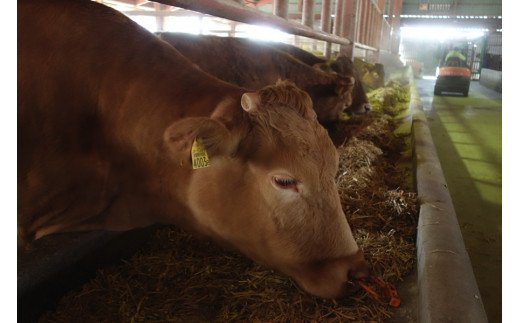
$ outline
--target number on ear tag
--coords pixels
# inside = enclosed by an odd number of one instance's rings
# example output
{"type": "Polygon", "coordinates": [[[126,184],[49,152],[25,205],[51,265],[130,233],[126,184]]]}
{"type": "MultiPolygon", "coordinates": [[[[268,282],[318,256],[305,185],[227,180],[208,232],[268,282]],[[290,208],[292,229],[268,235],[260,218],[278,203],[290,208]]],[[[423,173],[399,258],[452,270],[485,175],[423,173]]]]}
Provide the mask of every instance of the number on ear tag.
{"type": "Polygon", "coordinates": [[[191,151],[192,163],[192,167],[193,169],[197,169],[204,168],[210,166],[209,159],[207,152],[202,142],[199,138],[195,138],[192,145],[191,151]]]}

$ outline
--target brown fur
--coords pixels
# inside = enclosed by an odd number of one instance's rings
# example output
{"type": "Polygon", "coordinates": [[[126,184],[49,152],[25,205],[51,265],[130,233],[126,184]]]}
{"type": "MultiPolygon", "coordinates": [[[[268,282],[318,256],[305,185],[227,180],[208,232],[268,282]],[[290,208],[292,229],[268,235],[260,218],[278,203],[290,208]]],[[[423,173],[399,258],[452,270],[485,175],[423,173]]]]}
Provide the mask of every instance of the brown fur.
{"type": "Polygon", "coordinates": [[[310,66],[318,66],[323,69],[336,72],[338,75],[346,77],[355,77],[355,83],[352,92],[352,104],[346,109],[348,113],[358,114],[363,114],[368,112],[371,108],[365,91],[362,85],[361,78],[356,70],[352,61],[347,57],[343,55],[338,56],[335,60],[329,62],[306,51],[295,46],[281,43],[271,43],[269,46],[288,53],[302,62],[310,66]]]}
{"type": "Polygon", "coordinates": [[[352,61],[344,55],[341,55],[333,61],[329,63],[331,69],[338,73],[340,75],[346,75],[353,76],[356,81],[354,85],[352,99],[352,103],[348,110],[350,112],[356,114],[363,114],[369,112],[371,109],[369,102],[358,72],[356,70],[352,61]]]}
{"type": "Polygon", "coordinates": [[[18,2],[18,130],[19,168],[18,179],[18,223],[19,239],[27,241],[57,232],[105,229],[125,230],[157,223],[173,223],[209,236],[242,252],[251,258],[290,275],[309,292],[322,297],[340,296],[349,272],[365,270],[361,261],[341,261],[359,252],[342,210],[334,180],[337,169],[337,153],[327,133],[317,122],[308,95],[290,83],[282,82],[253,93],[219,80],[199,70],[174,49],[114,10],[91,1],[37,0],[18,2]],[[191,169],[190,147],[196,137],[206,146],[210,161],[209,168],[191,169]],[[273,180],[277,176],[290,176],[298,180],[299,193],[278,188],[273,180]],[[319,272],[310,269],[318,261],[321,265],[319,272]],[[245,96],[249,105],[241,108],[245,96]]]}
{"type": "Polygon", "coordinates": [[[339,113],[352,103],[352,90],[355,85],[350,77],[339,76],[335,73],[327,73],[302,63],[286,53],[257,42],[240,38],[194,35],[179,33],[158,33],[159,38],[169,43],[205,71],[225,81],[247,88],[257,90],[267,85],[272,84],[279,79],[292,81],[300,88],[309,93],[319,120],[324,123],[337,120],[339,113]]]}

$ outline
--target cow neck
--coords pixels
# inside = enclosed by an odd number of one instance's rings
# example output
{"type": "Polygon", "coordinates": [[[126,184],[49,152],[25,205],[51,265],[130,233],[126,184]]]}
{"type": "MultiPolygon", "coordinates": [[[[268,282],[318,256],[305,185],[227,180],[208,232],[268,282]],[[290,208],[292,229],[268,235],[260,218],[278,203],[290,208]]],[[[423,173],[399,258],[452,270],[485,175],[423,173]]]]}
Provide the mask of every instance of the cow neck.
{"type": "Polygon", "coordinates": [[[301,63],[301,62],[287,54],[284,53],[283,57],[285,57],[284,64],[280,64],[283,70],[284,77],[294,82],[300,89],[305,89],[317,85],[324,85],[333,84],[335,80],[331,75],[316,68],[301,63]]]}
{"type": "MultiPolygon", "coordinates": [[[[162,137],[165,130],[174,122],[186,117],[211,117],[221,102],[227,98],[232,98],[236,102],[240,102],[240,98],[245,90],[220,80],[202,71],[170,46],[160,40],[148,40],[149,44],[145,47],[146,53],[137,53],[133,55],[135,62],[131,62],[134,68],[128,73],[129,68],[121,66],[118,72],[128,76],[125,81],[125,90],[123,94],[123,98],[116,102],[115,107],[107,107],[119,128],[117,135],[123,136],[120,140],[136,145],[138,150],[146,150],[147,146],[158,147],[162,145],[162,137]]],[[[233,109],[240,109],[239,105],[235,104],[233,109]]],[[[110,91],[106,92],[107,96],[114,93],[110,91]]],[[[119,73],[118,80],[122,79],[119,73]]]]}

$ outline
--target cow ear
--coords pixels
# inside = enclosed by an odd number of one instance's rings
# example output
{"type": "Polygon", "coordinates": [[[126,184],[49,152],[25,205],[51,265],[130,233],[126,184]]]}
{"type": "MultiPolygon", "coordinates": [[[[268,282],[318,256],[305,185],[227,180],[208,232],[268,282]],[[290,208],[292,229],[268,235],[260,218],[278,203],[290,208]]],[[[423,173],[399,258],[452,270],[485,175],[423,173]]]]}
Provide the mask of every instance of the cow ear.
{"type": "Polygon", "coordinates": [[[337,80],[336,93],[339,95],[344,95],[352,91],[354,87],[355,83],[355,78],[351,76],[352,77],[345,77],[337,75],[337,80]]]}
{"type": "Polygon", "coordinates": [[[342,54],[341,53],[335,60],[330,63],[330,65],[332,69],[333,70],[339,74],[344,75],[355,72],[355,68],[352,62],[346,55],[342,54]]]}
{"type": "Polygon", "coordinates": [[[236,147],[230,132],[223,123],[214,119],[207,117],[195,117],[191,118],[186,118],[176,122],[169,126],[164,133],[163,139],[173,159],[181,165],[192,164],[192,153],[193,149],[197,149],[204,154],[206,154],[210,161],[212,157],[231,154],[236,147]]]}
{"type": "Polygon", "coordinates": [[[248,112],[252,112],[256,111],[260,103],[260,99],[258,93],[254,92],[247,92],[249,93],[244,93],[241,98],[241,105],[244,111],[248,112]]]}

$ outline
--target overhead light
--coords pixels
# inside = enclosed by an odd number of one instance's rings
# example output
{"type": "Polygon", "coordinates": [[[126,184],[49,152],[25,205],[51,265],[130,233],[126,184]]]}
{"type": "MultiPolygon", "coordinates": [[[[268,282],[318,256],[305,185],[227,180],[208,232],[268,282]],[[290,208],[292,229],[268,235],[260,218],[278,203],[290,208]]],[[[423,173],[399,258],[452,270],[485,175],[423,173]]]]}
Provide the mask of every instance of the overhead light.
{"type": "Polygon", "coordinates": [[[469,40],[478,38],[484,36],[485,30],[481,28],[468,28],[438,27],[416,26],[418,27],[401,27],[400,31],[403,38],[420,39],[427,39],[434,40],[443,41],[451,39],[464,39],[469,40]]]}

